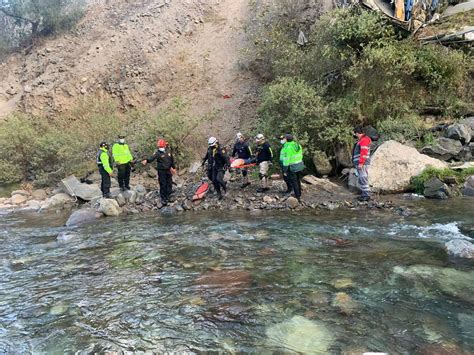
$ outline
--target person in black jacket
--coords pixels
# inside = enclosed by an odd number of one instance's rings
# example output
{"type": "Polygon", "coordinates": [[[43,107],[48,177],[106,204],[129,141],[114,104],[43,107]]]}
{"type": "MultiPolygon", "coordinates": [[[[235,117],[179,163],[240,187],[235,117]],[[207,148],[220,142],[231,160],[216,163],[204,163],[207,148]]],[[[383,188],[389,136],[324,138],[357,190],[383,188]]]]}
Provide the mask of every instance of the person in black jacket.
{"type": "Polygon", "coordinates": [[[207,160],[208,166],[207,173],[209,180],[211,180],[216,191],[219,199],[223,198],[221,187],[225,194],[227,190],[226,183],[224,180],[224,170],[230,166],[230,161],[225,149],[221,147],[215,137],[210,137],[208,141],[208,149],[206,154],[202,162],[203,167],[207,160]]]}
{"type": "MultiPolygon", "coordinates": [[[[252,156],[252,152],[250,147],[246,141],[243,135],[239,132],[236,136],[237,139],[232,152],[232,157],[236,157],[236,155],[238,159],[242,159],[249,160],[252,156]]],[[[240,169],[243,177],[243,182],[240,188],[244,188],[250,185],[248,177],[248,170],[245,168],[240,169]]]]}
{"type": "Polygon", "coordinates": [[[257,145],[256,152],[254,160],[259,166],[259,176],[261,180],[261,188],[257,189],[257,192],[264,192],[269,190],[268,185],[268,176],[270,164],[272,163],[273,157],[273,153],[270,144],[266,142],[265,138],[263,134],[259,134],[255,137],[257,145]]]}
{"type": "Polygon", "coordinates": [[[157,162],[157,166],[158,178],[160,186],[160,195],[162,205],[167,205],[169,201],[172,190],[172,176],[176,171],[174,159],[173,155],[167,151],[167,144],[165,140],[161,139],[157,142],[158,150],[150,157],[142,161],[142,164],[145,165],[154,161],[155,159],[157,162]]]}

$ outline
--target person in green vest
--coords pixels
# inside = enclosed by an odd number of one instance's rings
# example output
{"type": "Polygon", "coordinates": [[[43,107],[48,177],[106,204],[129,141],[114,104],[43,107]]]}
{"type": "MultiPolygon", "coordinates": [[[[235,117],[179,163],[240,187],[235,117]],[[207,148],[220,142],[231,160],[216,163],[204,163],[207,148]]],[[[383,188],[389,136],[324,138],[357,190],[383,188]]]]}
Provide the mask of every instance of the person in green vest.
{"type": "Polygon", "coordinates": [[[102,194],[104,198],[110,198],[111,176],[113,176],[113,171],[110,164],[109,154],[108,150],[110,146],[105,142],[100,142],[99,149],[96,156],[96,162],[99,169],[99,172],[101,176],[101,188],[102,194]]]}
{"type": "Polygon", "coordinates": [[[303,150],[300,144],[294,141],[294,137],[290,134],[286,134],[280,142],[283,146],[280,155],[280,160],[282,164],[283,168],[283,172],[284,176],[286,175],[288,182],[294,193],[299,202],[301,198],[301,180],[302,172],[305,167],[303,161],[303,150]]]}
{"type": "Polygon", "coordinates": [[[125,143],[125,135],[119,135],[118,142],[113,145],[112,149],[112,153],[115,164],[117,167],[117,177],[119,185],[121,191],[130,190],[130,177],[132,166],[133,157],[130,151],[128,144],[125,143]]]}
{"type": "Polygon", "coordinates": [[[285,159],[286,152],[283,148],[287,141],[285,135],[280,135],[276,137],[279,139],[281,146],[279,162],[279,165],[282,173],[283,179],[286,184],[287,188],[283,193],[286,194],[290,194],[293,190],[287,175],[284,171],[283,164],[283,162],[285,159]]]}

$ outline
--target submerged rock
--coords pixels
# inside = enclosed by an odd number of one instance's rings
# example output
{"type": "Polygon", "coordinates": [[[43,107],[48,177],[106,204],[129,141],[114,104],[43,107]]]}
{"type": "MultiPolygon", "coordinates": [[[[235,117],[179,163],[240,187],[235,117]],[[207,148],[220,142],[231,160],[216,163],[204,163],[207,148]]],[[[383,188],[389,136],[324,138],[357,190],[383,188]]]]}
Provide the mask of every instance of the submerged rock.
{"type": "Polygon", "coordinates": [[[75,226],[86,223],[92,222],[101,217],[102,215],[95,210],[91,208],[85,208],[73,212],[70,216],[66,222],[66,226],[71,227],[71,226],[75,226]]]}
{"type": "Polygon", "coordinates": [[[447,185],[437,178],[433,177],[425,182],[424,184],[424,188],[423,195],[428,198],[439,199],[447,199],[451,194],[451,193],[447,185]]]}
{"type": "Polygon", "coordinates": [[[287,321],[273,325],[266,330],[266,344],[271,347],[277,348],[284,352],[292,352],[308,354],[326,354],[328,351],[334,339],[330,330],[328,330],[322,322],[314,321],[309,320],[301,316],[295,316],[287,321]]]}
{"type": "Polygon", "coordinates": [[[337,292],[332,302],[332,306],[336,308],[339,312],[345,315],[351,315],[357,310],[358,306],[357,302],[354,301],[351,296],[344,292],[337,292]]]}
{"type": "Polygon", "coordinates": [[[207,290],[214,290],[226,294],[237,294],[242,292],[250,287],[251,276],[249,272],[244,270],[227,270],[223,271],[212,271],[202,275],[196,279],[195,283],[198,287],[203,288],[207,290]]]}
{"type": "Polygon", "coordinates": [[[423,265],[416,265],[408,267],[404,267],[396,266],[393,270],[396,275],[402,276],[414,282],[416,287],[421,289],[430,288],[437,290],[441,290],[442,292],[451,296],[459,298],[470,303],[474,303],[474,292],[472,292],[472,286],[474,283],[474,271],[461,271],[451,268],[447,268],[423,265]]]}
{"type": "Polygon", "coordinates": [[[334,288],[339,289],[343,289],[352,288],[354,285],[354,283],[352,279],[348,278],[340,278],[342,279],[337,279],[332,281],[331,284],[334,288]]]}
{"type": "Polygon", "coordinates": [[[449,254],[456,257],[465,258],[470,258],[470,259],[474,258],[474,244],[466,240],[462,239],[454,239],[444,244],[445,248],[449,254]]]}

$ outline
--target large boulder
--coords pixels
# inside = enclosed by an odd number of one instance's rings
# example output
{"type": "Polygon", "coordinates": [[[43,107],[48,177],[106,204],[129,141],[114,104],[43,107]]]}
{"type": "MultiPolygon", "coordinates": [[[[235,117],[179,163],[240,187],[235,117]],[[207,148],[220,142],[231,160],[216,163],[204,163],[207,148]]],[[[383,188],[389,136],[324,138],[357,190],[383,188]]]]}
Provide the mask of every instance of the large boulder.
{"type": "Polygon", "coordinates": [[[326,153],[322,151],[315,151],[313,155],[313,162],[315,166],[317,172],[321,175],[327,175],[331,173],[333,168],[329,159],[326,153]]]}
{"type": "Polygon", "coordinates": [[[369,169],[369,182],[374,192],[389,193],[393,193],[404,192],[409,190],[411,178],[420,174],[426,167],[442,168],[446,168],[447,164],[441,161],[419,153],[416,149],[391,140],[383,143],[374,154],[371,159],[371,165],[369,169]]]}
{"type": "Polygon", "coordinates": [[[122,212],[122,210],[116,200],[112,199],[101,198],[99,204],[99,211],[103,213],[104,215],[109,216],[119,216],[122,212]]]}
{"type": "Polygon", "coordinates": [[[462,149],[462,145],[460,141],[444,137],[442,137],[435,140],[435,142],[431,145],[423,147],[421,151],[422,153],[441,160],[447,161],[454,158],[460,153],[462,149]]]}
{"type": "Polygon", "coordinates": [[[88,184],[82,183],[74,176],[69,176],[61,181],[61,185],[68,194],[74,197],[75,196],[85,201],[89,201],[96,198],[100,198],[102,196],[102,192],[97,184],[88,184]]]}
{"type": "Polygon", "coordinates": [[[463,187],[462,194],[465,196],[469,196],[474,197],[474,175],[471,175],[465,182],[463,187]]]}
{"type": "Polygon", "coordinates": [[[471,127],[468,125],[463,124],[459,123],[457,123],[448,127],[445,133],[445,137],[448,138],[455,140],[458,140],[463,144],[469,143],[471,140],[471,127]]]}
{"type": "Polygon", "coordinates": [[[338,165],[344,168],[351,168],[353,167],[352,158],[352,153],[351,149],[348,145],[342,144],[337,144],[335,148],[335,157],[337,165],[338,165]]]}
{"type": "Polygon", "coordinates": [[[13,194],[11,198],[11,203],[16,205],[20,205],[24,203],[28,200],[28,196],[23,195],[19,194],[13,194]]]}
{"type": "Polygon", "coordinates": [[[32,197],[37,200],[45,200],[47,198],[47,194],[45,190],[43,189],[37,189],[32,192],[32,197]]]}
{"type": "Polygon", "coordinates": [[[451,193],[447,185],[436,177],[434,177],[424,182],[424,190],[423,195],[428,198],[439,199],[447,199],[450,195],[451,193]]]}
{"type": "Polygon", "coordinates": [[[70,227],[92,222],[101,217],[101,214],[99,213],[95,210],[91,208],[85,208],[73,212],[70,216],[66,222],[66,226],[70,227]]]}
{"type": "Polygon", "coordinates": [[[266,329],[266,342],[268,346],[275,348],[284,353],[289,352],[293,353],[312,354],[325,354],[330,352],[330,347],[334,341],[333,332],[326,328],[326,326],[321,322],[309,320],[301,316],[293,316],[291,319],[274,325],[266,329]]]}

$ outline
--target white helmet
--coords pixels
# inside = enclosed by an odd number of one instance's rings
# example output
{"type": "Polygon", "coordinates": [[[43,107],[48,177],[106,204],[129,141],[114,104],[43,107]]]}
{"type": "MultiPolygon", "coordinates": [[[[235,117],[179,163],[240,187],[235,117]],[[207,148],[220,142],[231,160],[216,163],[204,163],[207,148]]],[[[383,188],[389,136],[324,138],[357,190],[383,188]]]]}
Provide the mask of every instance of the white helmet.
{"type": "Polygon", "coordinates": [[[217,139],[214,137],[210,137],[208,140],[208,145],[211,146],[215,145],[217,143],[217,139]]]}
{"type": "Polygon", "coordinates": [[[243,134],[240,132],[239,131],[236,135],[236,138],[239,139],[243,138],[243,134]]]}
{"type": "Polygon", "coordinates": [[[264,135],[262,134],[256,134],[258,135],[254,138],[258,141],[261,141],[265,139],[264,135]]]}

